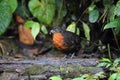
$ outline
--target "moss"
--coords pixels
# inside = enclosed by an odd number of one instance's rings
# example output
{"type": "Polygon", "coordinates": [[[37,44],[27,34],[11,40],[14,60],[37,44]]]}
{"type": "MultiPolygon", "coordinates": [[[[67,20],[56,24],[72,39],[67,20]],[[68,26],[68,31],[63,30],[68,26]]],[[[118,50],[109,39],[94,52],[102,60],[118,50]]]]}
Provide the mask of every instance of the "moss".
{"type": "Polygon", "coordinates": [[[25,69],[24,73],[22,74],[27,75],[29,73],[31,75],[37,75],[42,73],[45,72],[44,66],[40,65],[33,65],[25,69]]]}

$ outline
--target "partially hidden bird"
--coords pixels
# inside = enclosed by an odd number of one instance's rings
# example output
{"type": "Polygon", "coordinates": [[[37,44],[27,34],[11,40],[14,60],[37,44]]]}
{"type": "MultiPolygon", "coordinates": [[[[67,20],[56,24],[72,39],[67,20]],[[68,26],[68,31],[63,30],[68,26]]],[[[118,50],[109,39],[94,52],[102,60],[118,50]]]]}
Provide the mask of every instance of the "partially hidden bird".
{"type": "Polygon", "coordinates": [[[52,40],[53,44],[55,47],[56,48],[61,51],[65,53],[66,54],[71,54],[75,53],[75,56],[76,54],[80,49],[81,45],[80,47],[80,40],[79,36],[72,32],[68,31],[65,31],[67,30],[60,27],[56,27],[54,28],[49,32],[52,34],[52,40]]]}

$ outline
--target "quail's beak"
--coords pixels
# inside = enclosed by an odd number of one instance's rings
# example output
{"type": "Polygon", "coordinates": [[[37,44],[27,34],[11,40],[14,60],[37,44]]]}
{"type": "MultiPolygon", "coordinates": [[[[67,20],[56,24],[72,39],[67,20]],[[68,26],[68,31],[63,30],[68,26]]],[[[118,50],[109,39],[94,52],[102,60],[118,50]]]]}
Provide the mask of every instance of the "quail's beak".
{"type": "Polygon", "coordinates": [[[54,30],[50,30],[50,35],[54,33],[55,31],[54,30]]]}

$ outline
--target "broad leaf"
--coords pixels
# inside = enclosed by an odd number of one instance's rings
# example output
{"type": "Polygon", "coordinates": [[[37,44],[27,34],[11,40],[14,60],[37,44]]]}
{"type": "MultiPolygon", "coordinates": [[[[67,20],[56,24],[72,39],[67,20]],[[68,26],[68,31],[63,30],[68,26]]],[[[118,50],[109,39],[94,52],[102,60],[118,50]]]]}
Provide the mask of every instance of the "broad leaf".
{"type": "Polygon", "coordinates": [[[55,0],[44,0],[38,1],[40,0],[30,0],[29,3],[29,8],[33,15],[35,17],[40,21],[44,23],[49,24],[52,22],[55,12],[55,0]]]}
{"type": "Polygon", "coordinates": [[[31,32],[34,38],[35,39],[38,34],[40,30],[40,24],[36,22],[32,21],[28,21],[23,25],[26,27],[31,28],[31,32]]]}
{"type": "Polygon", "coordinates": [[[33,26],[31,31],[34,38],[35,39],[38,34],[40,30],[40,25],[37,23],[36,22],[33,26]]]}
{"type": "Polygon", "coordinates": [[[117,76],[116,80],[120,80],[120,75],[117,75],[117,76]]]}
{"type": "Polygon", "coordinates": [[[49,80],[63,80],[58,76],[53,76],[49,78],[51,79],[49,80]]]}
{"type": "Polygon", "coordinates": [[[17,0],[7,0],[8,2],[7,3],[10,7],[12,13],[16,10],[18,3],[17,5],[17,0]]]}
{"type": "Polygon", "coordinates": [[[74,22],[72,22],[67,28],[66,30],[74,33],[78,35],[80,35],[80,31],[79,28],[77,28],[76,26],[76,23],[74,22]],[[77,30],[76,32],[76,28],[78,29],[77,30]]]}
{"type": "Polygon", "coordinates": [[[10,23],[12,17],[12,13],[11,13],[9,5],[7,4],[8,3],[3,0],[0,2],[0,35],[1,35],[5,32],[8,27],[8,26],[10,23]]]}
{"type": "Polygon", "coordinates": [[[43,25],[41,26],[41,30],[44,34],[48,34],[48,33],[47,29],[45,25],[43,25]]]}
{"type": "Polygon", "coordinates": [[[120,62],[120,58],[118,58],[114,60],[113,65],[113,66],[117,67],[120,62]]]}
{"type": "Polygon", "coordinates": [[[102,71],[97,73],[93,76],[99,77],[97,78],[102,79],[106,77],[104,72],[102,71]]]}
{"type": "Polygon", "coordinates": [[[35,22],[31,20],[30,21],[26,21],[24,25],[25,27],[32,28],[32,27],[35,22]]]}
{"type": "Polygon", "coordinates": [[[101,60],[100,58],[100,62],[105,62],[112,63],[110,59],[106,58],[102,58],[101,60]]]}
{"type": "Polygon", "coordinates": [[[115,15],[120,16],[120,0],[119,0],[116,5],[114,13],[115,15]]]}
{"type": "Polygon", "coordinates": [[[120,31],[120,27],[115,27],[114,31],[116,35],[119,35],[120,31]]]}
{"type": "Polygon", "coordinates": [[[116,80],[117,76],[117,73],[114,73],[111,75],[110,76],[108,79],[109,80],[116,80]]]}
{"type": "Polygon", "coordinates": [[[96,67],[103,67],[107,68],[111,66],[111,63],[101,62],[103,63],[99,63],[96,67]]]}
{"type": "Polygon", "coordinates": [[[89,14],[89,20],[91,23],[95,23],[99,17],[99,12],[96,8],[95,10],[92,10],[89,14]]]}
{"type": "Polygon", "coordinates": [[[120,19],[117,19],[108,23],[104,26],[104,31],[106,29],[113,28],[120,27],[120,19]]]}
{"type": "Polygon", "coordinates": [[[93,9],[94,11],[94,9],[96,6],[93,1],[89,7],[88,6],[88,10],[90,13],[93,9]]]}
{"type": "Polygon", "coordinates": [[[17,1],[15,0],[1,0],[0,3],[0,35],[2,35],[7,29],[9,25],[12,18],[12,14],[15,10],[17,6],[17,1]],[[12,5],[12,3],[13,3],[13,4],[12,5]]]}
{"type": "Polygon", "coordinates": [[[90,29],[88,25],[86,23],[82,22],[83,27],[85,36],[87,40],[90,40],[90,29]]]}
{"type": "Polygon", "coordinates": [[[111,22],[112,21],[113,21],[115,17],[114,12],[115,6],[113,5],[111,6],[110,6],[108,14],[108,16],[111,22]]]}

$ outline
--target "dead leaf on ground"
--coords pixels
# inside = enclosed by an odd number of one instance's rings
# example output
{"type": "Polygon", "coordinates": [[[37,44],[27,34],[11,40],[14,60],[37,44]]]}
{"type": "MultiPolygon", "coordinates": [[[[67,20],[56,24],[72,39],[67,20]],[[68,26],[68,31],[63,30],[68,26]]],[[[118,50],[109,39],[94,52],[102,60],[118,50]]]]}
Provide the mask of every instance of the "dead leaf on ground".
{"type": "Polygon", "coordinates": [[[19,23],[24,23],[25,21],[22,17],[16,14],[16,21],[19,23]]]}
{"type": "Polygon", "coordinates": [[[21,24],[18,26],[19,36],[19,41],[24,44],[29,45],[33,45],[34,43],[34,39],[31,33],[31,30],[29,28],[25,27],[21,24]]]}

